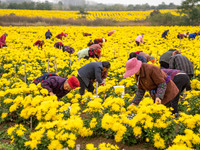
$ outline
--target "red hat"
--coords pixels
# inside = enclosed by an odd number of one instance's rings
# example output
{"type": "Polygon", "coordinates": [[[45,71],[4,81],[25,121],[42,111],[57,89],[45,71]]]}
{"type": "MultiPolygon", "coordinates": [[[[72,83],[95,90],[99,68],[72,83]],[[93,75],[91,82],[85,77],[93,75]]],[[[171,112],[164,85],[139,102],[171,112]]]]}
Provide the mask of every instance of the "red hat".
{"type": "Polygon", "coordinates": [[[74,89],[80,86],[79,80],[74,76],[73,76],[68,79],[68,83],[72,89],[74,89]]]}
{"type": "Polygon", "coordinates": [[[96,50],[96,51],[98,54],[99,56],[101,54],[101,50],[99,49],[96,50]]]}
{"type": "Polygon", "coordinates": [[[47,30],[50,31],[50,29],[47,30]]]}
{"type": "Polygon", "coordinates": [[[107,39],[105,39],[105,42],[107,42],[107,39]]]}
{"type": "Polygon", "coordinates": [[[62,42],[59,42],[59,46],[62,46],[63,45],[62,42]]]}

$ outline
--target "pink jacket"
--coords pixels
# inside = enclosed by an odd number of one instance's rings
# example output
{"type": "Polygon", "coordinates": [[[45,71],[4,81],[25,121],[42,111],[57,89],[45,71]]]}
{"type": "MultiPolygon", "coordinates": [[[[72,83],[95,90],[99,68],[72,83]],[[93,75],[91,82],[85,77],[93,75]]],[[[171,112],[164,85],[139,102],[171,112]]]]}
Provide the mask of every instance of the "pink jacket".
{"type": "Polygon", "coordinates": [[[115,30],[113,30],[109,32],[108,35],[108,36],[112,36],[110,35],[114,34],[115,30]]]}
{"type": "Polygon", "coordinates": [[[94,44],[89,47],[91,49],[101,49],[101,46],[98,44],[94,44]]]}
{"type": "Polygon", "coordinates": [[[0,42],[4,44],[5,44],[6,36],[3,34],[0,38],[0,42]]]}
{"type": "Polygon", "coordinates": [[[134,40],[140,43],[142,42],[143,44],[143,39],[142,35],[141,35],[137,36],[138,37],[134,40]]]}

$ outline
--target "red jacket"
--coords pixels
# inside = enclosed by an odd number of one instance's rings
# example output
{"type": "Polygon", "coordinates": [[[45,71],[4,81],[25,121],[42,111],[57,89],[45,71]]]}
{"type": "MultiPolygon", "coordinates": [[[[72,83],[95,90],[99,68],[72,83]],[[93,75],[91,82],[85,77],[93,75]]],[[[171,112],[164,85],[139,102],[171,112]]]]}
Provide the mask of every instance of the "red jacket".
{"type": "Polygon", "coordinates": [[[5,34],[3,34],[0,38],[0,42],[4,44],[7,44],[5,42],[6,38],[5,34]]]}
{"type": "Polygon", "coordinates": [[[42,50],[43,43],[39,40],[37,41],[32,45],[35,46],[41,47],[42,50]]]}
{"type": "Polygon", "coordinates": [[[61,41],[62,39],[63,34],[61,33],[57,35],[56,38],[60,39],[61,41]]]}
{"type": "Polygon", "coordinates": [[[113,30],[109,32],[108,35],[108,36],[112,36],[110,35],[114,34],[115,30],[113,30]]]}
{"type": "Polygon", "coordinates": [[[185,37],[186,39],[187,35],[182,34],[178,34],[178,38],[181,39],[183,39],[185,37]]]}
{"type": "Polygon", "coordinates": [[[91,36],[91,34],[89,33],[83,33],[83,36],[91,36]]]}
{"type": "Polygon", "coordinates": [[[63,32],[59,34],[55,37],[57,38],[61,40],[62,40],[63,35],[65,37],[69,34],[65,33],[63,33],[63,32]]]}

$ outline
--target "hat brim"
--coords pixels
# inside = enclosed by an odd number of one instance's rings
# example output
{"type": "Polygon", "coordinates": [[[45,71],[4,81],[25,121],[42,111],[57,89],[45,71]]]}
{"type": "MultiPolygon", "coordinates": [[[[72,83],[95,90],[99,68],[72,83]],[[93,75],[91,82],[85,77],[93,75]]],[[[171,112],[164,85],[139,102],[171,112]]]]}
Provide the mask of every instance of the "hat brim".
{"type": "Polygon", "coordinates": [[[127,71],[127,69],[124,75],[124,78],[126,78],[131,76],[135,74],[140,70],[142,63],[142,62],[138,60],[136,65],[134,65],[136,66],[132,68],[127,71]]]}

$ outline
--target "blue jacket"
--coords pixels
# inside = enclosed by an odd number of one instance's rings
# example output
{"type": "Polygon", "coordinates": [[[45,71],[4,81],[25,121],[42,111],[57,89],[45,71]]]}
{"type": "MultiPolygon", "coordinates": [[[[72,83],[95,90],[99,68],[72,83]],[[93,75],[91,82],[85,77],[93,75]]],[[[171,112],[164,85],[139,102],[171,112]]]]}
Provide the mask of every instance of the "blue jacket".
{"type": "Polygon", "coordinates": [[[48,30],[45,34],[46,37],[51,37],[52,35],[53,34],[49,31],[48,30]]]}
{"type": "Polygon", "coordinates": [[[162,35],[163,36],[161,37],[166,39],[167,33],[168,35],[169,30],[165,30],[162,35]]]}
{"type": "Polygon", "coordinates": [[[190,38],[195,39],[196,35],[195,33],[191,33],[188,38],[188,39],[192,39],[190,38]]]}
{"type": "Polygon", "coordinates": [[[143,63],[147,63],[147,61],[144,56],[140,55],[137,55],[137,59],[143,62],[143,63]]]}

